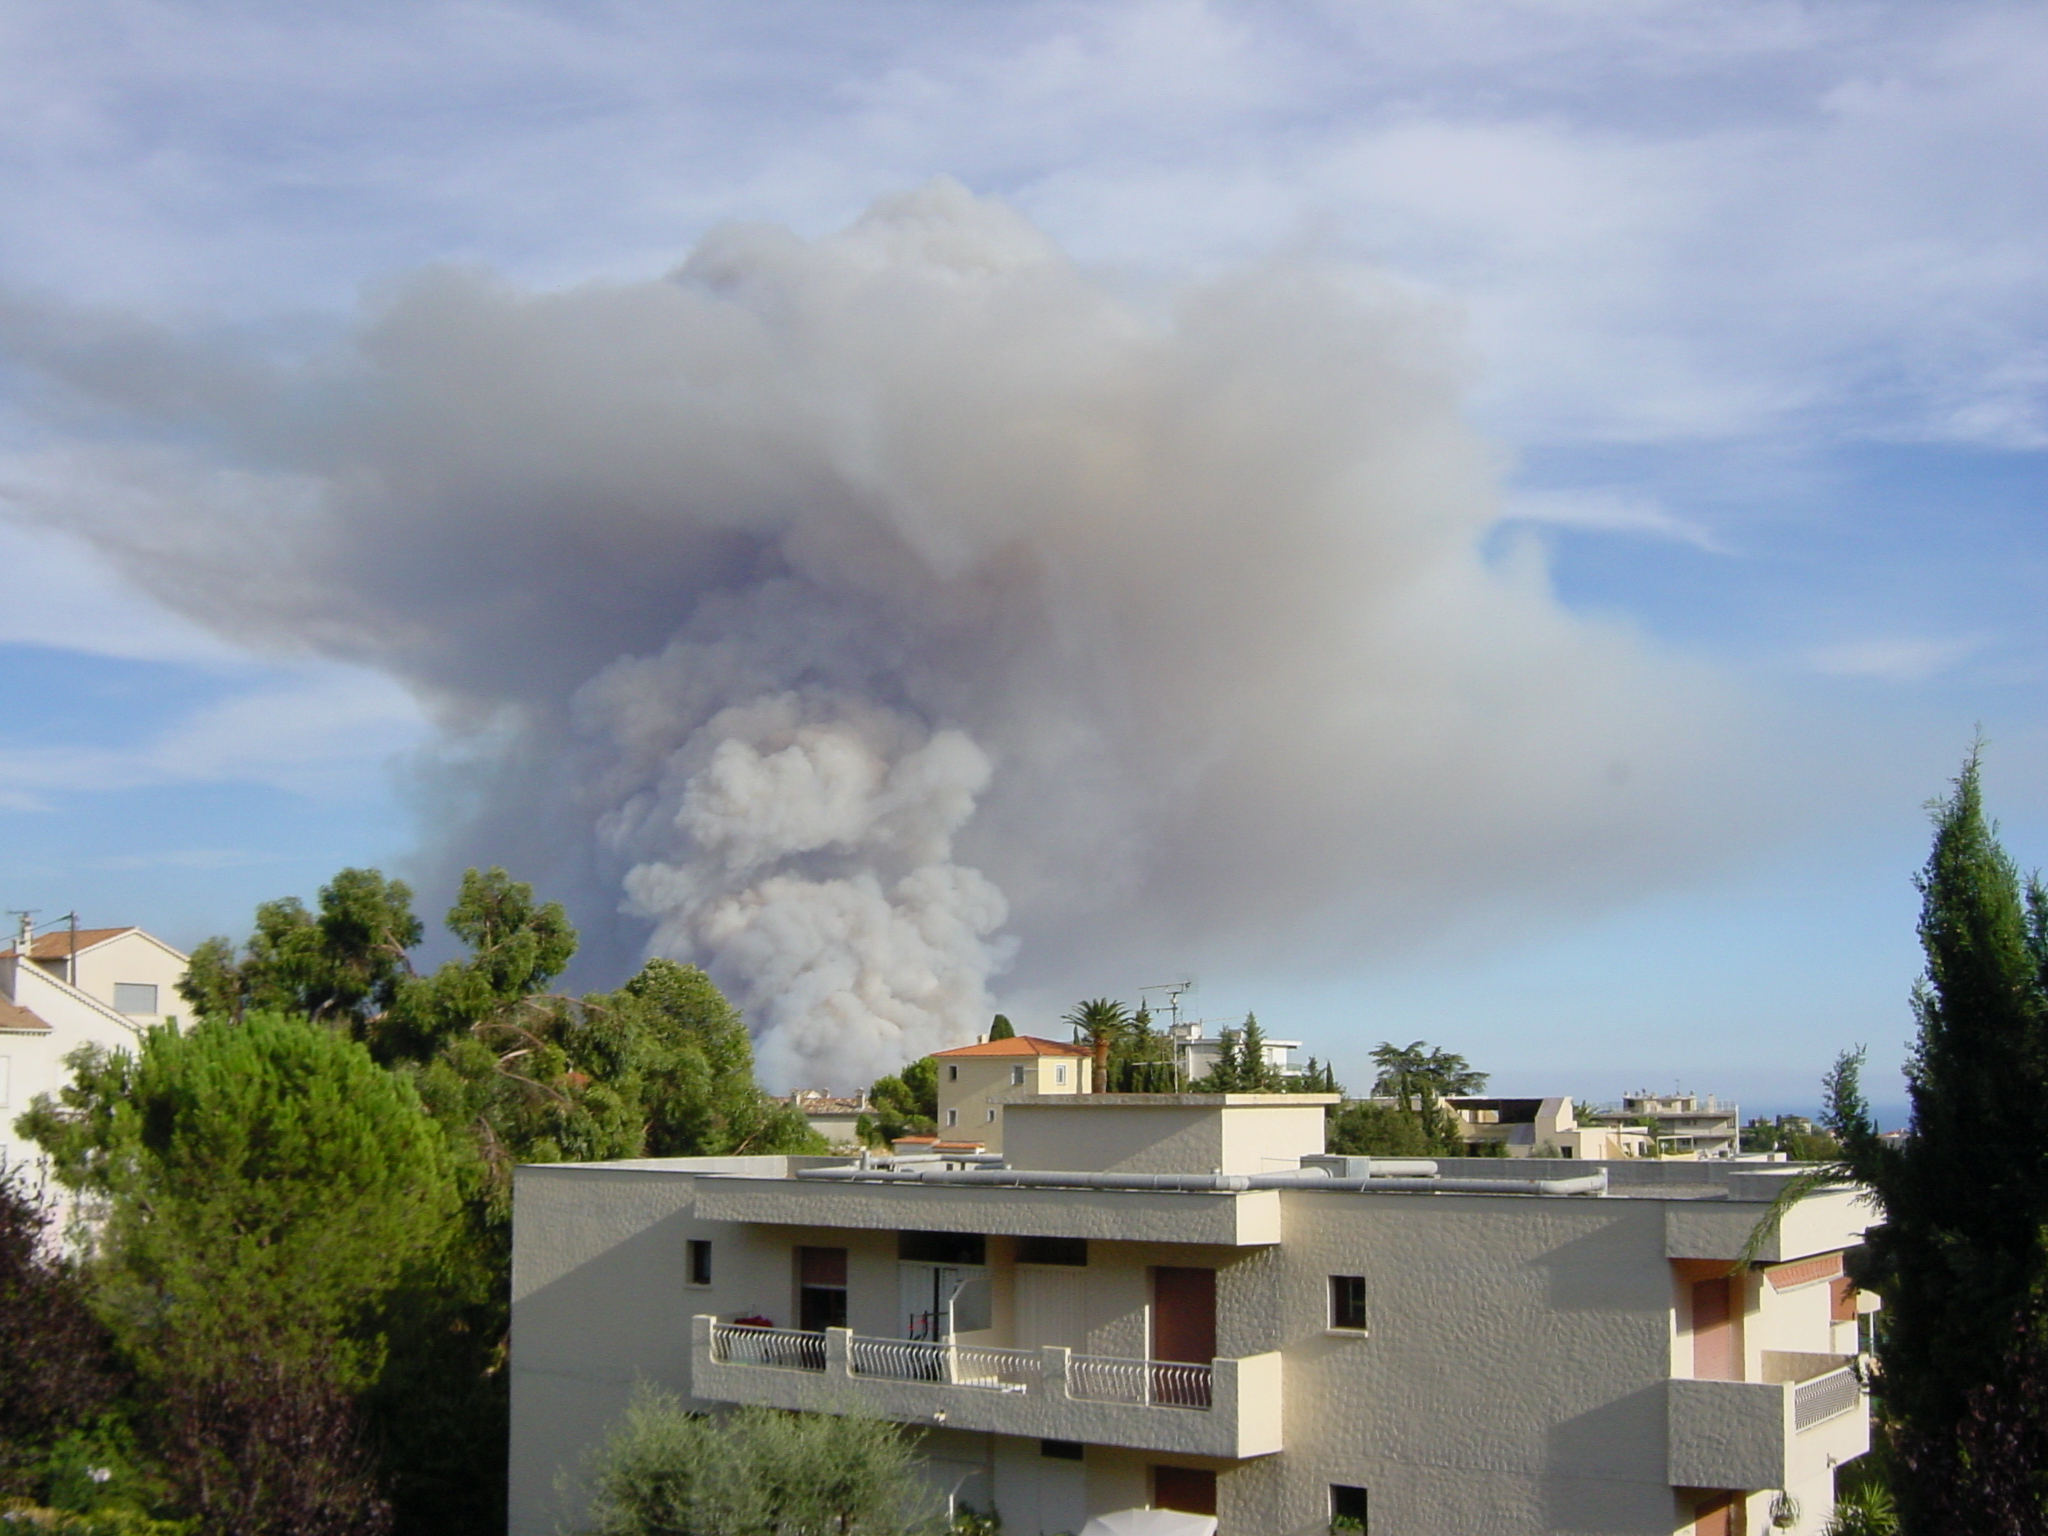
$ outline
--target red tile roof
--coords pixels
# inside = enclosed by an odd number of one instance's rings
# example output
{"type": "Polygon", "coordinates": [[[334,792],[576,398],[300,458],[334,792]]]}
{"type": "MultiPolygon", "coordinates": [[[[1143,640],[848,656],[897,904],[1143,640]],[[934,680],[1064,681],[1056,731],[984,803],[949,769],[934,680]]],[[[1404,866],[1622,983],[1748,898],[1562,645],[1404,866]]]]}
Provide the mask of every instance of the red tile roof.
{"type": "MultiPolygon", "coordinates": [[[[39,961],[67,958],[74,952],[72,946],[73,934],[67,929],[50,932],[33,938],[29,958],[39,961]]],[[[132,926],[111,928],[81,929],[76,933],[77,950],[81,952],[116,937],[137,930],[132,926]]],[[[12,945],[0,953],[0,958],[16,958],[17,950],[12,945]]]]}
{"type": "Polygon", "coordinates": [[[0,1030],[22,1032],[48,1033],[52,1027],[29,1010],[0,997],[0,1030]]]}
{"type": "Polygon", "coordinates": [[[1058,1056],[1081,1057],[1092,1054],[1087,1048],[1025,1035],[1020,1035],[1008,1039],[996,1040],[934,1053],[937,1059],[968,1057],[1058,1056]]]}

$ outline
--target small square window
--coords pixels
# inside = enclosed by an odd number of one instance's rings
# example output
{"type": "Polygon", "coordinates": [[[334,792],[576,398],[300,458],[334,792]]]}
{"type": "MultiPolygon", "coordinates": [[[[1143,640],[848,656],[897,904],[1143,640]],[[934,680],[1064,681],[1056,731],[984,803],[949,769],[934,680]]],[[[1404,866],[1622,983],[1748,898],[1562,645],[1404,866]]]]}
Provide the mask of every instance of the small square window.
{"type": "Polygon", "coordinates": [[[1368,1531],[1368,1494],[1366,1488],[1346,1485],[1330,1485],[1330,1529],[1334,1536],[1359,1536],[1368,1531]]]}
{"type": "Polygon", "coordinates": [[[712,1244],[709,1240],[691,1239],[687,1245],[688,1284],[695,1286],[709,1286],[712,1282],[712,1244]]]}
{"type": "Polygon", "coordinates": [[[1010,1079],[1012,1086],[1022,1086],[1026,1081],[1027,1069],[1021,1065],[1011,1067],[1010,1079]]]}
{"type": "Polygon", "coordinates": [[[1363,1332],[1367,1328],[1365,1279],[1361,1276],[1330,1276],[1330,1328],[1337,1330],[1363,1332]]]}

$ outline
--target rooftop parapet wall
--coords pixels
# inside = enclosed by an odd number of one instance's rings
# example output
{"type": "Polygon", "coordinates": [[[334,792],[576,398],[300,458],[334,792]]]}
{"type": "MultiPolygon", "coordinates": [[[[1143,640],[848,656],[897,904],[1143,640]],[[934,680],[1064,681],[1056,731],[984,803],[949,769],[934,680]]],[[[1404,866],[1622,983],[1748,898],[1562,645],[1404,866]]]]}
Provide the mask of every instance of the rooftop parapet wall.
{"type": "Polygon", "coordinates": [[[1104,1094],[1021,1097],[1006,1104],[1005,1158],[1012,1168],[1048,1171],[1147,1174],[1178,1173],[1268,1173],[1298,1166],[1302,1158],[1324,1152],[1325,1106],[1338,1102],[1337,1096],[1308,1094],[1104,1094]]]}

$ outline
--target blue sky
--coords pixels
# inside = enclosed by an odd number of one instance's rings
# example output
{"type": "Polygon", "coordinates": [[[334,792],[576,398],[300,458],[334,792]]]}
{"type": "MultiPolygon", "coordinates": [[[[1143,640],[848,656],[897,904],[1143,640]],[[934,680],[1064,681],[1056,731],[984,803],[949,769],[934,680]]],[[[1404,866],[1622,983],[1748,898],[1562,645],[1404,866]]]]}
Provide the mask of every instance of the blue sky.
{"type": "MultiPolygon", "coordinates": [[[[1765,832],[1677,845],[1651,876],[1560,900],[1537,887],[1345,960],[1210,939],[1179,962],[1216,1018],[1250,1008],[1360,1081],[1371,1044],[1422,1037],[1463,1050],[1506,1090],[1602,1096],[1679,1081],[1759,1106],[1799,1107],[1841,1045],[1868,1042],[1883,1100],[1905,1037],[1924,811],[1981,726],[1990,796],[2022,865],[2048,860],[2044,659],[2048,199],[2048,17],[2027,5],[1617,4],[421,5],[25,4],[1,18],[0,303],[82,339],[98,325],[144,326],[245,357],[318,355],[424,267],[455,266],[536,292],[658,278],[721,224],[760,220],[815,240],[938,175],[1016,209],[1102,287],[1143,308],[1248,264],[1303,255],[1396,287],[1454,334],[1466,414],[1499,462],[1502,502],[1484,557],[1537,562],[1562,608],[1714,680],[1753,728],[1728,745],[1776,807],[1765,832]]],[[[0,727],[0,893],[9,905],[147,925],[178,943],[244,927],[255,900],[312,887],[346,862],[412,869],[440,900],[423,779],[444,750],[448,697],[316,634],[240,628],[115,571],[63,507],[108,490],[72,470],[109,440],[102,413],[53,384],[12,322],[0,340],[0,668],[15,704],[0,727]]],[[[994,989],[1022,1017],[1163,979],[1084,946],[994,989]]],[[[217,453],[169,407],[124,439],[217,453]]],[[[158,544],[177,549],[176,499],[152,509],[158,544]]]]}

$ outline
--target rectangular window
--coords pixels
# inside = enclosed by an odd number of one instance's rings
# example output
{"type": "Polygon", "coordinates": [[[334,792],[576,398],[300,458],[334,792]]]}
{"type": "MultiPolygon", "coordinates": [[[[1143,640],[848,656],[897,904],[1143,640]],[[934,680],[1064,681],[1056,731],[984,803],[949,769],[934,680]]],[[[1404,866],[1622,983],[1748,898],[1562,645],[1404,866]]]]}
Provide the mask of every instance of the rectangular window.
{"type": "Polygon", "coordinates": [[[1086,1455],[1084,1443],[1062,1440],[1047,1439],[1041,1441],[1041,1455],[1048,1458],[1076,1461],[1082,1461],[1086,1455]]]}
{"type": "Polygon", "coordinates": [[[958,1123],[958,1110],[955,1108],[950,1108],[945,1111],[945,1124],[949,1127],[955,1127],[958,1123]]]}
{"type": "Polygon", "coordinates": [[[709,1286],[712,1282],[712,1243],[708,1240],[692,1239],[687,1242],[687,1261],[688,1283],[694,1286],[709,1286]]]}
{"type": "Polygon", "coordinates": [[[1010,1081],[1013,1086],[1022,1086],[1026,1081],[1027,1070],[1024,1066],[1018,1065],[1011,1068],[1010,1081]]]}
{"type": "Polygon", "coordinates": [[[1368,1531],[1368,1496],[1366,1488],[1346,1485],[1330,1485],[1330,1528],[1333,1535],[1354,1536],[1368,1531]]]}
{"type": "Polygon", "coordinates": [[[0,1056],[0,1107],[6,1107],[9,1103],[9,1085],[11,1058],[0,1056]]]}
{"type": "Polygon", "coordinates": [[[1338,1330],[1363,1332],[1367,1328],[1365,1279],[1361,1276],[1330,1276],[1330,1328],[1338,1330]]]}
{"type": "Polygon", "coordinates": [[[1063,1086],[1068,1082],[1068,1069],[1066,1065],[1060,1064],[1055,1066],[1055,1084],[1063,1086]]]}
{"type": "Polygon", "coordinates": [[[949,1081],[957,1081],[959,1070],[958,1065],[953,1063],[949,1063],[947,1069],[949,1081]]]}
{"type": "Polygon", "coordinates": [[[152,1015],[158,1013],[158,987],[154,984],[116,982],[113,989],[116,1012],[128,1015],[152,1015]]]}
{"type": "Polygon", "coordinates": [[[1079,1238],[1049,1237],[1024,1237],[1017,1240],[1016,1259],[1018,1263],[1067,1266],[1084,1266],[1088,1263],[1087,1240],[1079,1238]]]}
{"type": "Polygon", "coordinates": [[[799,1247],[795,1251],[798,1286],[798,1327],[806,1331],[821,1332],[827,1328],[847,1326],[847,1250],[843,1248],[799,1247]]]}
{"type": "Polygon", "coordinates": [[[899,1260],[953,1266],[982,1266],[986,1264],[986,1240],[982,1234],[940,1232],[902,1231],[898,1234],[899,1260]]]}
{"type": "Polygon", "coordinates": [[[989,1107],[986,1112],[986,1122],[991,1124],[996,1121],[998,1112],[994,1107],[989,1107]]]}

